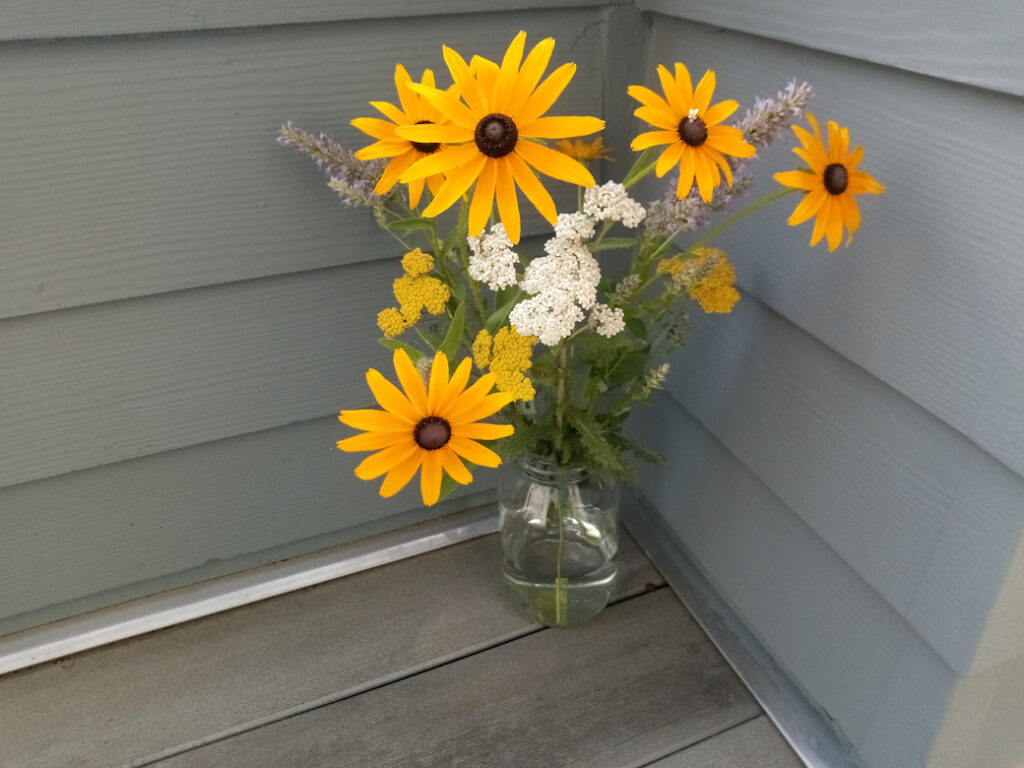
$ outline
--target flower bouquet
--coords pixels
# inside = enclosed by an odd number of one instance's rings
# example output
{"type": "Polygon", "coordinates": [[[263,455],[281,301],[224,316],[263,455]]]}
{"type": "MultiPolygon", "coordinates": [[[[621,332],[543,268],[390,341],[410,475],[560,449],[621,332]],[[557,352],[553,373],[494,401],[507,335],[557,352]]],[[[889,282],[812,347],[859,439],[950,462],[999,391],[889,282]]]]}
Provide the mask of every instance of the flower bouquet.
{"type": "Polygon", "coordinates": [[[727,313],[740,298],[727,254],[711,245],[718,234],[754,210],[793,193],[801,196],[787,223],[795,226],[814,218],[811,246],[824,239],[832,251],[861,224],[856,195],[881,193],[884,187],[858,168],[864,151],[851,147],[847,129],[830,120],[825,137],[812,114],[805,114],[811,130],[792,126],[800,145],[793,150],[806,167],[774,175],[782,186],[719,221],[707,233],[678,245],[679,236],[705,228],[753,187],[752,162],[801,112],[812,95],[810,85],[791,83],[773,97],[759,99],[733,124],[726,124],[740,106],[733,99],[715,102],[716,74],[707,70],[695,85],[682,62],[656,68],[662,93],[634,84],[627,93],[640,104],[633,113],[651,127],[633,138],[631,149],[640,153],[621,182],[596,183],[588,164],[608,156],[601,139],[582,141],[605,127],[599,117],[548,115],[575,73],[575,64],[563,63],[545,77],[555,45],[549,37],[526,52],[526,33],[518,33],[499,62],[442,48],[452,85],[441,89],[429,69],[416,82],[399,63],[394,71],[398,102],[371,101],[380,116],[356,118],[352,124],[375,141],[353,153],[326,134],[314,135],[288,122],[278,140],[312,158],[330,176],[328,184],[347,205],[366,207],[396,242],[395,305],[381,309],[377,319],[399,386],[372,368],[365,378],[380,409],[342,410],[340,420],[360,433],[337,442],[342,451],[373,451],[354,468],[364,481],[383,477],[379,494],[392,497],[418,476],[423,503],[431,506],[460,484],[472,483],[471,467],[509,467],[499,484],[505,579],[529,616],[559,626],[586,619],[606,604],[615,572],[617,481],[632,476],[631,459],[659,460],[643,442],[622,431],[632,408],[665,384],[669,356],[688,338],[687,312],[727,313]],[[519,191],[553,227],[553,234],[530,260],[517,250],[521,234],[519,191]],[[672,179],[664,197],[645,205],[630,197],[630,189],[650,173],[672,179]],[[538,174],[578,187],[578,210],[560,213],[538,174]]]}

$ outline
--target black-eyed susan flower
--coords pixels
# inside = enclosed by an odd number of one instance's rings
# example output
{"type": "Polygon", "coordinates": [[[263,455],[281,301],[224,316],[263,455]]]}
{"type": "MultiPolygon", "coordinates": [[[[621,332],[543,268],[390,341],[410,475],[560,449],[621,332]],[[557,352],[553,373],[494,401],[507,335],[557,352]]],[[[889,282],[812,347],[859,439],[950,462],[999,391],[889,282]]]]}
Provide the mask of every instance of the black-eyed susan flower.
{"type": "Polygon", "coordinates": [[[592,142],[587,142],[581,139],[562,139],[556,142],[555,146],[561,151],[570,157],[586,162],[587,161],[602,159],[611,159],[610,149],[604,145],[603,139],[599,137],[592,142]]]}
{"type": "Polygon", "coordinates": [[[469,235],[476,236],[484,229],[496,200],[499,217],[511,242],[518,243],[521,229],[516,186],[552,225],[558,219],[555,203],[533,171],[580,186],[593,186],[594,178],[582,164],[565,154],[538,143],[534,139],[561,139],[591,134],[604,128],[604,121],[594,117],[544,117],[575,74],[575,64],[564,64],[540,82],[553,51],[554,39],[540,41],[523,60],[526,32],[520,32],[509,46],[500,65],[476,56],[469,65],[457,52],[445,45],[443,54],[462,100],[449,92],[414,84],[409,87],[425,97],[449,122],[445,125],[407,125],[397,129],[398,135],[413,142],[456,145],[432,157],[420,159],[400,177],[408,182],[442,173],[447,177],[423,215],[439,215],[461,198],[475,182],[469,213],[469,235]]]}
{"type": "Polygon", "coordinates": [[[665,66],[659,64],[657,71],[665,98],[645,87],[637,85],[629,86],[628,94],[642,104],[633,113],[659,130],[639,134],[630,145],[633,150],[642,150],[664,144],[669,145],[658,158],[655,169],[659,178],[678,165],[680,175],[676,195],[681,199],[688,195],[695,181],[702,199],[709,203],[714,188],[720,184],[722,175],[732,186],[732,171],[724,155],[743,158],[753,156],[755,147],[743,140],[741,130],[720,124],[739,107],[734,99],[711,104],[716,84],[715,73],[708,69],[694,89],[687,69],[682,63],[676,63],[674,77],[665,66]]]}
{"type": "MultiPolygon", "coordinates": [[[[411,79],[404,67],[398,63],[395,70],[395,81],[400,107],[387,102],[375,101],[369,103],[387,118],[357,118],[352,120],[352,125],[378,141],[356,152],[354,156],[361,160],[391,158],[374,190],[374,194],[385,194],[398,182],[401,174],[417,160],[437,153],[443,148],[436,142],[420,143],[403,138],[395,132],[401,126],[419,124],[437,124],[445,122],[445,118],[427,101],[408,87],[411,79]]],[[[435,195],[444,180],[442,175],[435,174],[408,182],[410,208],[418,207],[425,183],[435,195]]],[[[421,84],[432,88],[436,85],[433,72],[427,68],[422,75],[421,84]]]]}
{"type": "Polygon", "coordinates": [[[472,362],[465,358],[449,378],[449,359],[439,351],[434,358],[427,387],[408,355],[400,349],[394,352],[394,365],[401,390],[372,368],[366,373],[367,382],[377,402],[383,410],[369,409],[341,411],[339,417],[344,424],[365,432],[337,443],[338,448],[345,451],[376,451],[356,466],[355,475],[366,481],[385,475],[380,491],[381,497],[390,497],[402,490],[419,470],[422,499],[428,507],[438,501],[444,473],[460,484],[470,484],[473,477],[462,461],[493,468],[502,463],[498,455],[477,441],[499,439],[513,434],[513,426],[480,422],[512,401],[512,395],[491,392],[495,382],[494,374],[485,374],[467,388],[472,362]]]}
{"type": "Polygon", "coordinates": [[[788,224],[796,226],[816,216],[810,244],[815,245],[825,236],[830,251],[836,249],[841,242],[844,226],[849,232],[847,245],[860,224],[860,212],[854,194],[882,194],[886,189],[870,175],[856,169],[863,158],[863,147],[859,146],[849,150],[849,130],[833,121],[827,122],[828,148],[824,143],[817,120],[811,113],[807,111],[807,118],[813,130],[813,135],[800,126],[793,126],[793,130],[802,145],[792,150],[809,165],[810,170],[797,170],[773,174],[775,180],[786,186],[802,189],[807,193],[788,220],[788,224]]]}

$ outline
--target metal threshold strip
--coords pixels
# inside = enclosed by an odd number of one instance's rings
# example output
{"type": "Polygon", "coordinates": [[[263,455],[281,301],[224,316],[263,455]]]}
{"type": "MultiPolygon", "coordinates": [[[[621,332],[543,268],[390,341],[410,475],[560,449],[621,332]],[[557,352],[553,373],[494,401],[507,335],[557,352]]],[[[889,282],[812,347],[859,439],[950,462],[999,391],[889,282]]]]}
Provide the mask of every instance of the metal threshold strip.
{"type": "Polygon", "coordinates": [[[158,594],[23,631],[0,639],[0,675],[97,647],[273,597],[434,550],[496,531],[498,523],[494,505],[490,504],[366,539],[158,594]]]}
{"type": "Polygon", "coordinates": [[[646,502],[630,501],[623,510],[624,524],[675,593],[752,694],[807,768],[860,768],[851,753],[817,710],[776,665],[767,651],[719,596],[698,569],[676,536],[651,510],[646,502]]]}

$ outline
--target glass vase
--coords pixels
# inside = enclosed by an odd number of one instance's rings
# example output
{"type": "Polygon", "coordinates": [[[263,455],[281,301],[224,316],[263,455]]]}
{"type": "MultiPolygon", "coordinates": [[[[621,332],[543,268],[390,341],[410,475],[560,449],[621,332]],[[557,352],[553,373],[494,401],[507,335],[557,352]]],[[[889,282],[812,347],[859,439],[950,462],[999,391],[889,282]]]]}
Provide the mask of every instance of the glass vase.
{"type": "Polygon", "coordinates": [[[544,458],[529,456],[502,468],[498,489],[504,582],[519,610],[532,620],[550,626],[564,627],[579,624],[593,617],[605,607],[610,599],[616,574],[616,556],[618,548],[618,528],[619,490],[616,483],[601,479],[581,466],[561,466],[544,458]]]}

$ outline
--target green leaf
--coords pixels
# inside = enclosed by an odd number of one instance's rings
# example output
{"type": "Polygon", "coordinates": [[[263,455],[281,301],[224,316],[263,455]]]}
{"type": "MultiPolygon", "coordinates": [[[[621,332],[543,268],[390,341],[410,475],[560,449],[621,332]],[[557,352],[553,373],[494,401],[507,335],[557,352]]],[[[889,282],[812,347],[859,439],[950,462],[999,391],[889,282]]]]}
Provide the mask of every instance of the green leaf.
{"type": "Polygon", "coordinates": [[[462,340],[465,322],[465,304],[460,304],[451,321],[446,335],[443,341],[437,349],[437,351],[443,352],[450,362],[451,362],[462,340]]]}
{"type": "Polygon", "coordinates": [[[438,501],[442,501],[459,487],[460,487],[460,484],[453,480],[447,473],[443,473],[442,481],[440,491],[440,495],[438,501]]]}
{"type": "Polygon", "coordinates": [[[410,218],[399,219],[389,223],[388,227],[402,231],[427,230],[432,231],[435,227],[433,220],[421,217],[414,217],[410,218]]]}
{"type": "Polygon", "coordinates": [[[423,353],[405,342],[390,338],[381,338],[377,341],[384,347],[393,351],[400,349],[404,350],[410,357],[414,363],[417,362],[424,357],[423,353]]]}
{"type": "Polygon", "coordinates": [[[636,245],[639,241],[635,238],[625,237],[607,237],[595,244],[588,246],[591,252],[596,252],[608,250],[621,249],[629,248],[636,245]]]}
{"type": "Polygon", "coordinates": [[[625,325],[632,335],[639,339],[646,340],[647,336],[647,329],[644,323],[639,318],[633,317],[627,317],[625,320],[625,325]]]}
{"type": "Polygon", "coordinates": [[[648,353],[641,350],[634,350],[627,353],[613,369],[609,377],[609,384],[616,386],[625,384],[639,378],[644,372],[648,359],[648,353]]]}
{"type": "Polygon", "coordinates": [[[436,335],[417,326],[413,328],[417,334],[430,348],[431,350],[436,351],[441,344],[441,339],[436,335]]]}
{"type": "Polygon", "coordinates": [[[496,309],[487,319],[485,323],[486,330],[492,335],[505,323],[511,311],[518,302],[520,298],[517,291],[512,297],[496,309]]]}
{"type": "Polygon", "coordinates": [[[450,232],[443,242],[442,249],[445,254],[449,253],[452,251],[456,244],[459,233],[457,226],[450,232]]]}
{"type": "Polygon", "coordinates": [[[656,164],[656,159],[655,155],[660,151],[660,147],[650,147],[642,152],[639,156],[623,181],[623,186],[628,189],[653,170],[656,164]]]}

